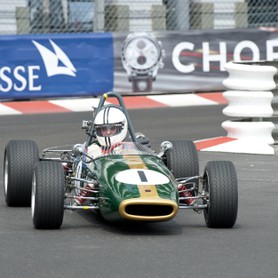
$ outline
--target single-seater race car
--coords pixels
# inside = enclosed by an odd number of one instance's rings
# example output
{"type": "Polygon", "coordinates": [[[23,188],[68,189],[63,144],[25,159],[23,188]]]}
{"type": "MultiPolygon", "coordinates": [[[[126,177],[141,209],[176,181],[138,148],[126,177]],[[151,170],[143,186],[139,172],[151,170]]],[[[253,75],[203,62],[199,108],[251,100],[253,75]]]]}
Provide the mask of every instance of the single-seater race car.
{"type": "Polygon", "coordinates": [[[82,127],[86,132],[86,141],[72,146],[53,147],[43,150],[40,157],[37,144],[30,140],[15,140],[9,141],[5,148],[3,173],[5,201],[8,206],[31,206],[31,212],[34,227],[38,229],[59,229],[62,224],[65,210],[77,210],[81,209],[97,211],[103,218],[109,221],[165,221],[173,219],[180,209],[191,209],[197,212],[203,212],[206,225],[211,228],[232,228],[236,222],[238,206],[238,193],[236,169],[231,161],[212,161],[208,162],[202,175],[199,174],[199,166],[198,153],[193,141],[165,141],[161,143],[161,150],[158,154],[153,150],[147,137],[140,133],[135,133],[132,123],[128,114],[122,97],[114,91],[101,96],[97,109],[90,120],[83,121],[82,127]],[[96,142],[96,131],[94,119],[100,110],[107,105],[116,106],[105,102],[108,97],[115,98],[119,101],[117,106],[125,114],[128,125],[128,140],[112,146],[97,156],[92,156],[88,150],[92,144],[96,142]]]}

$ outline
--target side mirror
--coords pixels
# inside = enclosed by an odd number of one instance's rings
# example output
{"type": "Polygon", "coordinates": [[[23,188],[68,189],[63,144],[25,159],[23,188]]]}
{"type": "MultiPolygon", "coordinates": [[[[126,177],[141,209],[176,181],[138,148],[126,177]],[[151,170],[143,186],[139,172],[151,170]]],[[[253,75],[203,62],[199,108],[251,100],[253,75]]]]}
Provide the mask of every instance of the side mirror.
{"type": "Polygon", "coordinates": [[[137,140],[137,142],[150,148],[151,148],[150,142],[149,138],[144,135],[143,133],[137,132],[136,131],[135,136],[137,140]]]}
{"type": "Polygon", "coordinates": [[[82,129],[89,130],[87,129],[91,126],[92,122],[92,121],[83,120],[82,123],[82,129]]]}
{"type": "Polygon", "coordinates": [[[139,132],[137,132],[136,131],[135,136],[137,139],[145,138],[146,137],[143,133],[139,132]]]}
{"type": "Polygon", "coordinates": [[[164,155],[166,151],[173,148],[173,146],[171,142],[169,141],[165,141],[161,143],[160,148],[160,153],[158,155],[160,158],[164,155]]]}
{"type": "Polygon", "coordinates": [[[84,146],[81,144],[76,144],[75,146],[74,144],[72,151],[75,156],[79,156],[83,154],[84,152],[84,146]]]}
{"type": "Polygon", "coordinates": [[[161,143],[160,148],[161,152],[165,152],[165,151],[173,148],[173,146],[171,142],[169,141],[165,141],[161,143]]]}

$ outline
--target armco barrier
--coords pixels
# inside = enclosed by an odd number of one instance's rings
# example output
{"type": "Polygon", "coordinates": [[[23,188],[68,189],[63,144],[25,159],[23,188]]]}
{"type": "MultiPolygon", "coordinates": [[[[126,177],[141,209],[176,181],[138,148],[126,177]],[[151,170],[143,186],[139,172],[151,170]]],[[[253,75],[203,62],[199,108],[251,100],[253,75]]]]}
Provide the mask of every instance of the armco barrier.
{"type": "Polygon", "coordinates": [[[253,153],[270,154],[274,154],[274,150],[271,145],[274,144],[274,140],[272,136],[272,131],[274,130],[275,126],[273,122],[264,120],[273,116],[273,110],[271,105],[273,97],[271,90],[277,88],[273,78],[276,72],[276,67],[265,65],[261,63],[252,64],[252,62],[247,63],[243,62],[230,62],[225,65],[225,67],[229,74],[229,77],[222,82],[229,90],[224,93],[224,97],[228,99],[229,103],[227,107],[222,110],[224,114],[235,118],[222,123],[222,127],[228,132],[227,137],[237,138],[237,143],[228,151],[232,152],[253,153]]]}
{"type": "Polygon", "coordinates": [[[206,30],[170,31],[159,31],[147,36],[125,32],[104,33],[20,35],[0,36],[0,99],[31,99],[36,98],[93,96],[112,90],[127,95],[160,93],[180,93],[196,91],[200,92],[219,91],[226,90],[222,82],[227,76],[224,66],[231,59],[239,61],[245,59],[277,59],[277,52],[278,42],[276,29],[257,29],[206,30]]]}

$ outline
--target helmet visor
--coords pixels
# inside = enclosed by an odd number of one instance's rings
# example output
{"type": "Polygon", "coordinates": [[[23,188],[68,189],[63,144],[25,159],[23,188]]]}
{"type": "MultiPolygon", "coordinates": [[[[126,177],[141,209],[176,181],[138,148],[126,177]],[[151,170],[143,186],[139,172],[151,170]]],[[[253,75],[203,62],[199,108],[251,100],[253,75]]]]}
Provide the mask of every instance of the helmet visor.
{"type": "Polygon", "coordinates": [[[96,131],[97,136],[105,137],[109,137],[114,136],[118,134],[122,131],[123,127],[123,124],[121,123],[114,123],[112,124],[107,124],[95,125],[96,131]]]}

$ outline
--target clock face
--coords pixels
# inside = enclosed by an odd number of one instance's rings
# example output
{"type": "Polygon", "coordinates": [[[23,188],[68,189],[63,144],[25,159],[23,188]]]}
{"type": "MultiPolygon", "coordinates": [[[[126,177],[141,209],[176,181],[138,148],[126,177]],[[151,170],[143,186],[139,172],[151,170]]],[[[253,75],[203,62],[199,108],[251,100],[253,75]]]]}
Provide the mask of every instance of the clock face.
{"type": "Polygon", "coordinates": [[[126,46],[124,50],[124,54],[126,63],[131,67],[136,70],[140,72],[145,71],[155,66],[158,61],[160,57],[160,50],[158,46],[152,41],[147,38],[141,37],[140,38],[136,38],[130,41],[126,46]]]}

